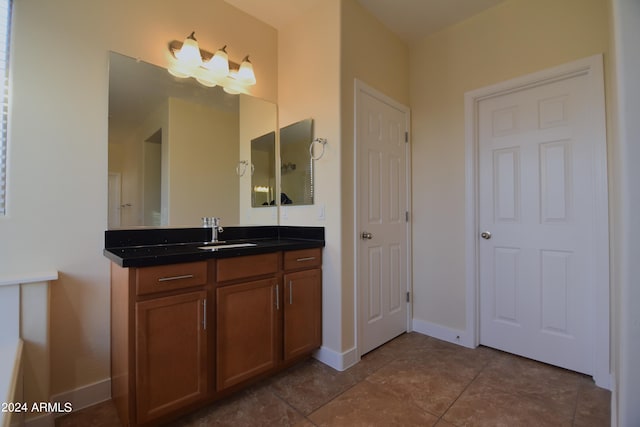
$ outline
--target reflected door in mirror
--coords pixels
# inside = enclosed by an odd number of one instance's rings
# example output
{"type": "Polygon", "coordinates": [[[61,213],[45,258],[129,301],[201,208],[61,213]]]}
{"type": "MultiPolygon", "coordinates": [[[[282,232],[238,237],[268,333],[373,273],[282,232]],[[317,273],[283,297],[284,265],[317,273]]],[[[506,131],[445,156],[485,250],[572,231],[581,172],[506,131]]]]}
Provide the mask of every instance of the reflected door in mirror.
{"type": "Polygon", "coordinates": [[[252,183],[252,207],[269,206],[273,206],[277,204],[276,193],[275,146],[275,131],[251,140],[252,183]]]}

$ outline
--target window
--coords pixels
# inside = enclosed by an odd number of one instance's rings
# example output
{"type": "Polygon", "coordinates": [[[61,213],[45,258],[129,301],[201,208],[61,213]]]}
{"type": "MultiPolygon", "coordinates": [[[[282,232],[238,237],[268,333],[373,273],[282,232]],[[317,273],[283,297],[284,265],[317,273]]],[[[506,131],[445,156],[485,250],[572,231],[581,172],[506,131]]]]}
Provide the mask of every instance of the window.
{"type": "Polygon", "coordinates": [[[5,215],[6,211],[6,171],[7,149],[8,104],[9,74],[9,55],[11,8],[12,0],[0,0],[0,215],[5,215]]]}

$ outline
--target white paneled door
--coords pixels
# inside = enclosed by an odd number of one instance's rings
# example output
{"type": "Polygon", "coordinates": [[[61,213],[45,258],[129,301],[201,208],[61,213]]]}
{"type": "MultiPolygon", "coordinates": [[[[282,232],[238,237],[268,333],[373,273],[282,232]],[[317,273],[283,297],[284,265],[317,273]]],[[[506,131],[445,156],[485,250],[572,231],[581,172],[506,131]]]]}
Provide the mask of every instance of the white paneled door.
{"type": "Polygon", "coordinates": [[[362,84],[356,84],[356,149],[357,188],[356,192],[357,238],[357,260],[359,328],[359,353],[364,354],[399,335],[407,330],[408,252],[408,109],[387,98],[362,84]]]}
{"type": "Polygon", "coordinates": [[[492,347],[583,373],[593,374],[594,355],[596,275],[596,187],[595,172],[597,145],[603,143],[599,138],[601,118],[594,115],[588,87],[590,81],[586,73],[572,76],[481,100],[478,107],[479,234],[480,314],[480,343],[492,347]]]}

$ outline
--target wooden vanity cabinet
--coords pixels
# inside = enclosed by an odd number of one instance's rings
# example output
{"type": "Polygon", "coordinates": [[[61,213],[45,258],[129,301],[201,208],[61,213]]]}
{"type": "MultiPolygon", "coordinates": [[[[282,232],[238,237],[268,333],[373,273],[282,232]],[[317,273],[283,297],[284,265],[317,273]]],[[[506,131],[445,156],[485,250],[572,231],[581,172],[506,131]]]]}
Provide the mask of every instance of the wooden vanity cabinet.
{"type": "Polygon", "coordinates": [[[225,286],[217,288],[216,297],[217,301],[216,372],[217,390],[223,390],[274,369],[278,363],[277,340],[277,328],[278,318],[277,293],[278,279],[270,278],[225,286]]]}
{"type": "Polygon", "coordinates": [[[277,343],[279,339],[278,330],[280,306],[281,281],[279,271],[281,252],[272,253],[217,260],[216,268],[216,390],[221,391],[275,369],[278,363],[279,356],[277,343]]]}
{"type": "Polygon", "coordinates": [[[217,324],[216,355],[216,376],[217,390],[222,391],[277,369],[287,363],[309,355],[321,345],[321,304],[322,298],[321,251],[316,249],[259,255],[218,260],[216,278],[216,320],[217,324]]]}
{"type": "Polygon", "coordinates": [[[124,426],[157,425],[238,390],[255,380],[276,372],[309,355],[321,345],[322,249],[316,248],[148,267],[123,268],[112,262],[111,273],[111,303],[112,397],[124,426]]]}
{"type": "Polygon", "coordinates": [[[322,341],[321,326],[322,307],[321,309],[322,293],[321,285],[322,281],[320,268],[290,273],[284,275],[284,291],[283,312],[284,316],[283,325],[283,361],[291,360],[310,353],[321,346],[322,341]]]}
{"type": "Polygon", "coordinates": [[[206,308],[207,294],[204,290],[152,299],[136,303],[136,384],[137,416],[138,423],[143,423],[171,413],[188,405],[204,399],[207,394],[207,343],[204,311],[206,308]]]}
{"type": "Polygon", "coordinates": [[[207,398],[209,372],[208,368],[207,307],[207,262],[200,262],[127,269],[112,265],[112,396],[124,425],[139,425],[150,424],[207,398]]]}
{"type": "Polygon", "coordinates": [[[284,268],[285,272],[283,278],[284,287],[283,302],[283,358],[285,362],[295,359],[310,353],[322,345],[322,253],[320,248],[303,250],[289,251],[284,253],[284,268]]]}

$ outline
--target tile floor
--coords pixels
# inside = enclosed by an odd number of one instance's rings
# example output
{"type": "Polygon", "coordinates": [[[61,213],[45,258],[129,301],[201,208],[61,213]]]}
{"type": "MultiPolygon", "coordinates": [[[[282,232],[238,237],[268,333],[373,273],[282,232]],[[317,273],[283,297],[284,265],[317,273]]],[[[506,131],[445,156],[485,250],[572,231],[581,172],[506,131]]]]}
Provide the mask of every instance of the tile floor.
{"type": "MultiPolygon", "coordinates": [[[[338,372],[314,360],[307,361],[231,397],[175,421],[170,425],[178,427],[231,426],[435,426],[439,427],[462,426],[608,426],[610,417],[610,392],[599,388],[586,376],[483,347],[473,350],[414,333],[401,336],[365,356],[359,364],[343,372],[338,372]]],[[[57,427],[120,426],[113,403],[107,402],[57,419],[57,427]]]]}

